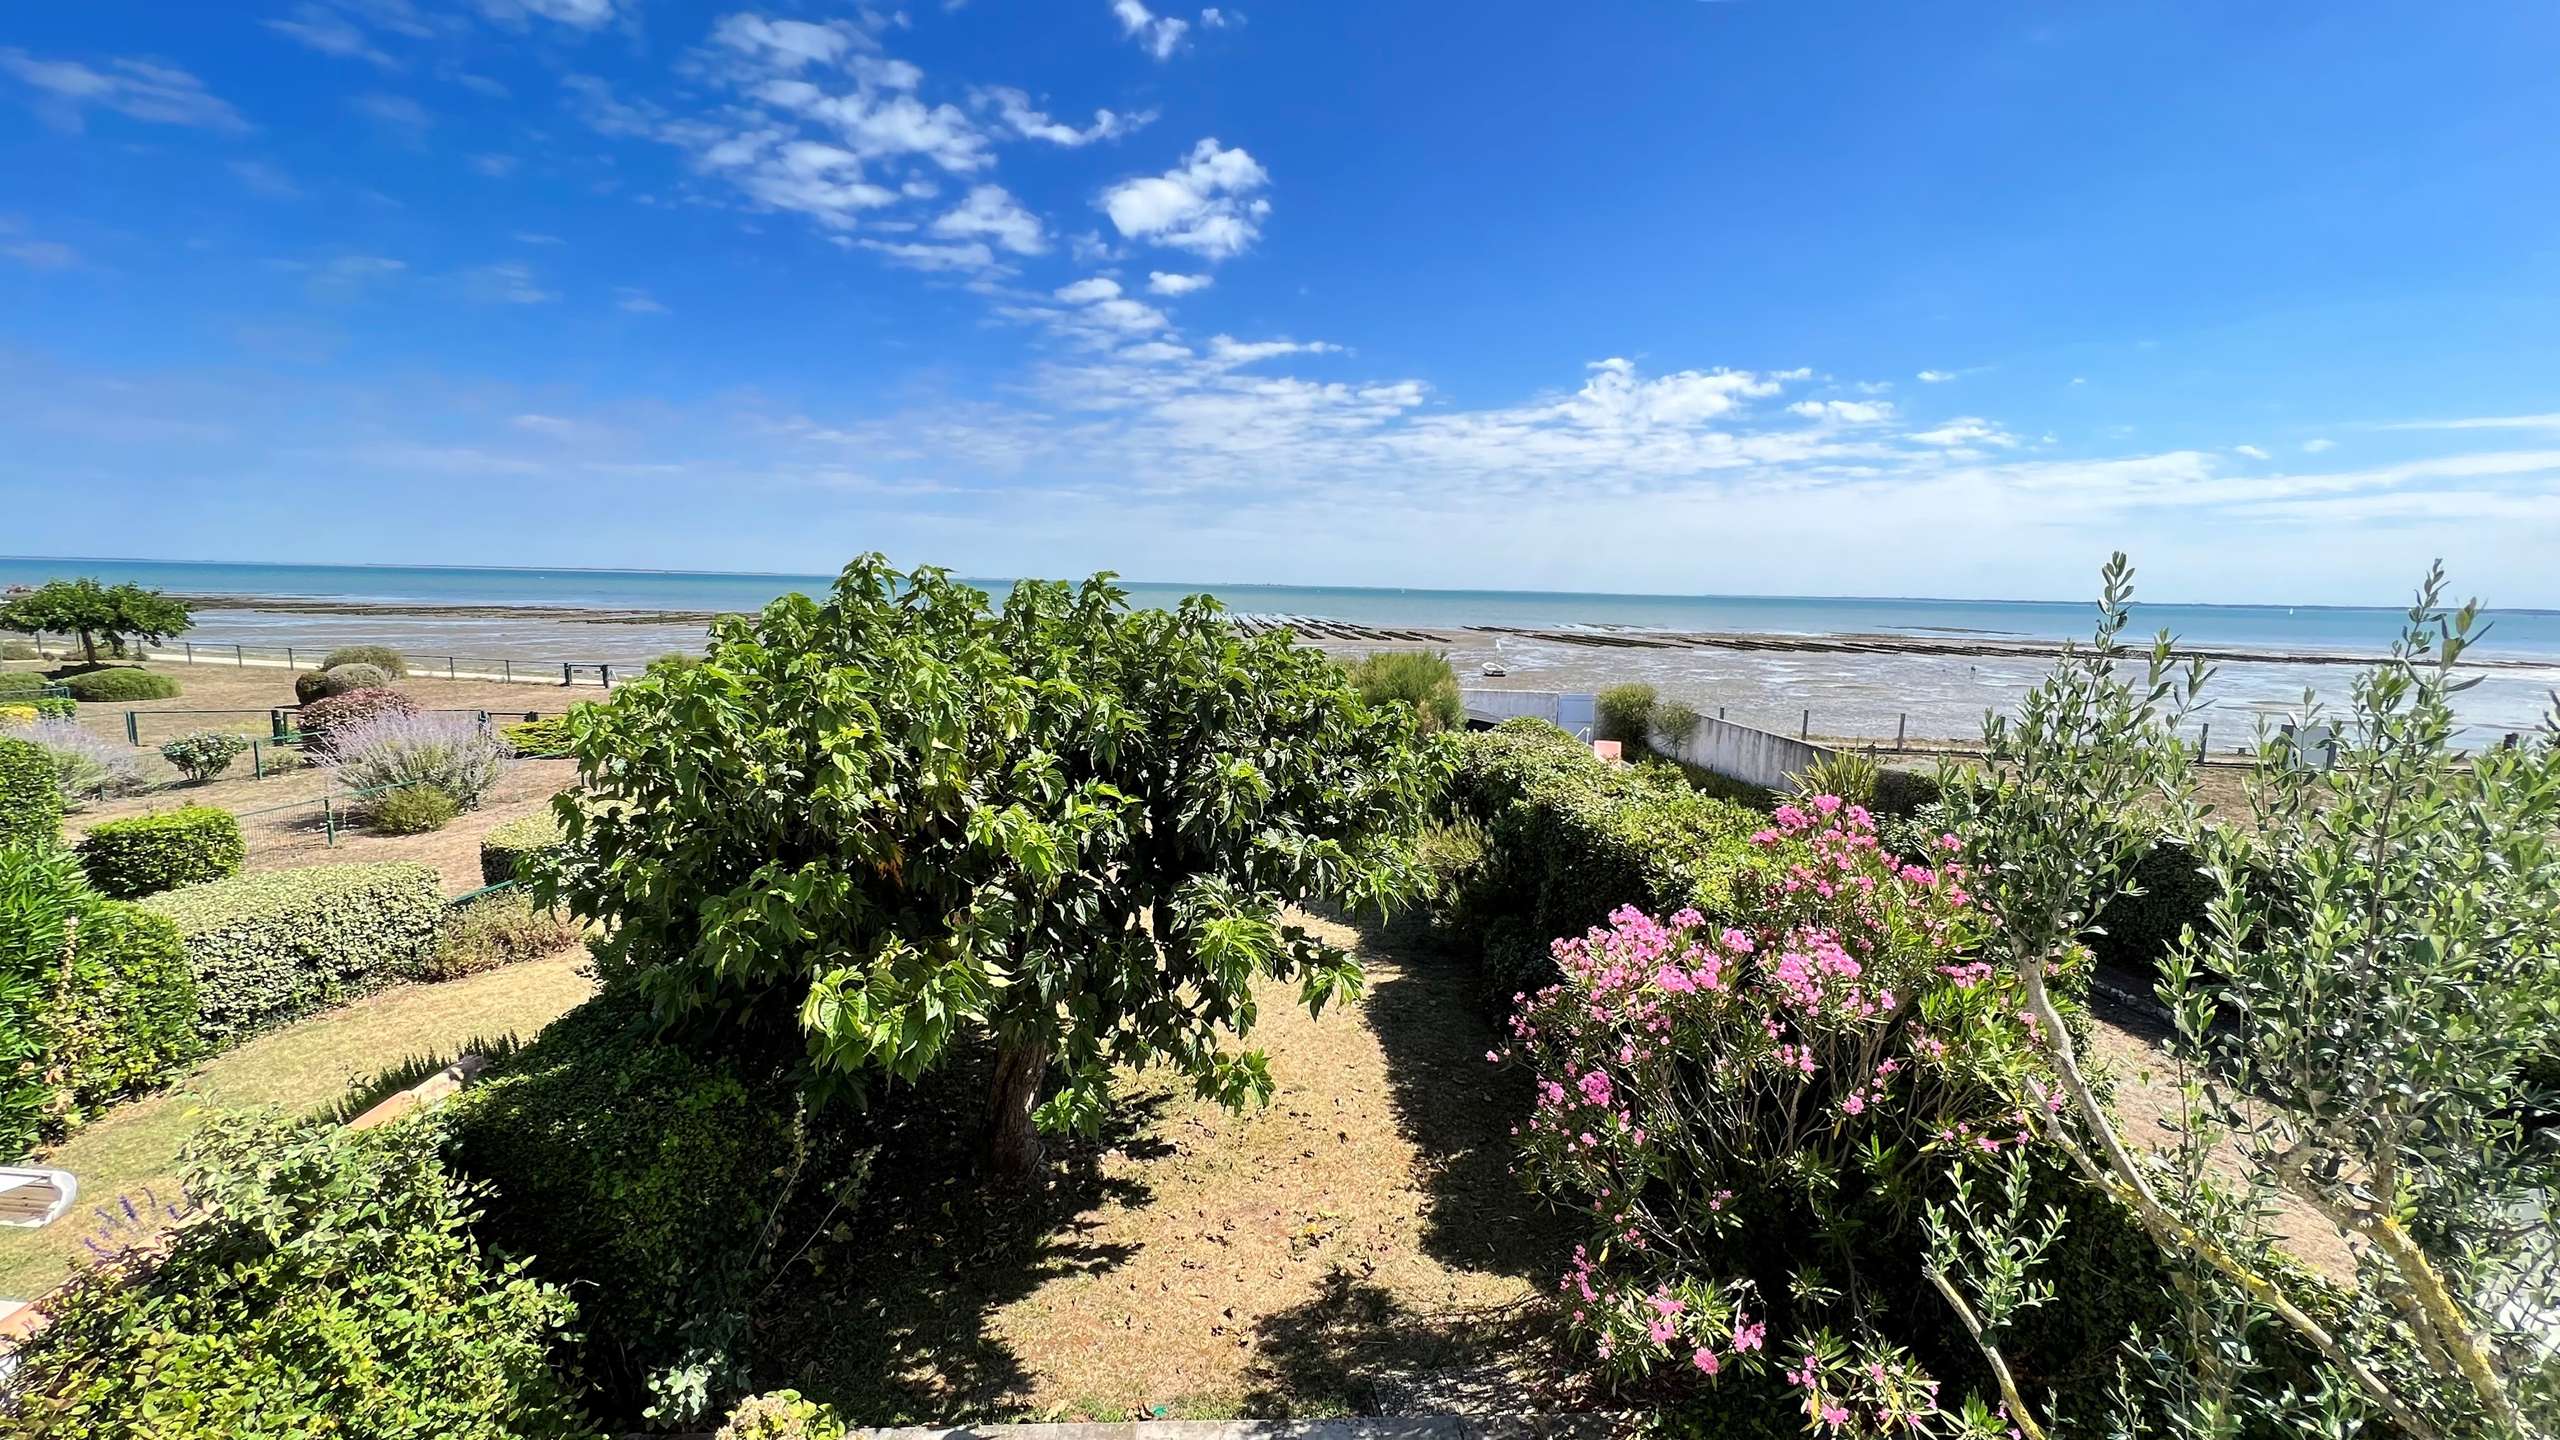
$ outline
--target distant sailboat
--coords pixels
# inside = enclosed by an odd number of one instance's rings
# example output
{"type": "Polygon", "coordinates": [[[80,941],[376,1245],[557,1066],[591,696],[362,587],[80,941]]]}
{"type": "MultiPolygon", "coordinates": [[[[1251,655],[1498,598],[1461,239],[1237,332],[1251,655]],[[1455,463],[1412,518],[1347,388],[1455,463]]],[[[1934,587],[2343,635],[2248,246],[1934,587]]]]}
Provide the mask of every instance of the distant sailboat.
{"type": "Polygon", "coordinates": [[[1498,663],[1488,661],[1481,666],[1481,674],[1488,678],[1502,678],[1508,673],[1503,666],[1498,663]]]}

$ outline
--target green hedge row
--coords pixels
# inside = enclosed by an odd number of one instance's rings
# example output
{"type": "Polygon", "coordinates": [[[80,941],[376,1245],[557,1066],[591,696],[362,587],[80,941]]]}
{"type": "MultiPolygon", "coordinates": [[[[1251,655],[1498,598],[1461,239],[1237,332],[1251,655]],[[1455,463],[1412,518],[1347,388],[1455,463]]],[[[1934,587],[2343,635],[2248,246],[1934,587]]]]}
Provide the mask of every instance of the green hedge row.
{"type": "Polygon", "coordinates": [[[40,673],[31,671],[0,671],[0,701],[33,696],[56,683],[40,673]]]}
{"type": "Polygon", "coordinates": [[[238,876],[246,860],[246,843],[234,815],[212,806],[190,806],[166,812],[104,822],[88,829],[77,849],[92,886],[118,899],[134,899],[169,890],[238,876]]]}
{"type": "Polygon", "coordinates": [[[1610,912],[1631,902],[1660,914],[1691,906],[1712,917],[1734,915],[1734,883],[1741,872],[1767,863],[1747,838],[1769,822],[1759,810],[1698,793],[1672,765],[1617,766],[1597,759],[1588,745],[1543,720],[1514,720],[1465,737],[1452,792],[1452,806],[1484,831],[1484,858],[1463,885],[1459,911],[1485,941],[1487,1001],[1507,1013],[1511,994],[1547,984],[1554,972],[1547,942],[1603,924],[1610,912]]]}
{"type": "Polygon", "coordinates": [[[520,863],[528,856],[559,847],[563,838],[557,819],[547,808],[495,826],[483,836],[480,846],[480,865],[484,884],[496,885],[516,879],[520,863]]]}
{"type": "Polygon", "coordinates": [[[91,703],[139,701],[172,698],[182,693],[178,681],[169,676],[134,668],[108,668],[69,675],[61,680],[74,700],[91,703]]]}
{"type": "Polygon", "coordinates": [[[71,852],[49,843],[0,846],[0,1157],[14,1159],[40,1142],[57,1141],[104,1105],[153,1086],[200,1052],[193,980],[176,928],[165,919],[100,896],[87,885],[71,852]]]}
{"type": "Polygon", "coordinates": [[[42,747],[23,740],[0,738],[0,845],[32,843],[50,846],[58,841],[63,810],[53,759],[42,747]]]}
{"type": "Polygon", "coordinates": [[[420,863],[378,863],[327,866],[259,873],[155,895],[141,904],[175,923],[183,937],[199,991],[202,1034],[217,1047],[232,1045],[251,1032],[351,997],[413,972],[433,951],[444,906],[439,873],[420,863]]]}

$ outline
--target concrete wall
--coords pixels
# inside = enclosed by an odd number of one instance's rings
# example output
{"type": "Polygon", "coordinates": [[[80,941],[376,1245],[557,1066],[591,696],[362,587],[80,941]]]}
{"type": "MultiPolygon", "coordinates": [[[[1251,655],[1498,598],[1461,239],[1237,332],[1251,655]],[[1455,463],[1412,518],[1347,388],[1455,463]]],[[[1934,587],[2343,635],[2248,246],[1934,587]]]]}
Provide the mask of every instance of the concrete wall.
{"type": "Polygon", "coordinates": [[[1592,694],[1461,687],[1462,702],[1472,718],[1493,722],[1522,717],[1544,719],[1585,740],[1593,738],[1596,699],[1592,694]]]}
{"type": "MultiPolygon", "coordinates": [[[[1792,777],[1836,752],[1801,740],[1710,717],[1701,717],[1687,744],[1677,749],[1678,758],[1727,778],[1777,791],[1792,789],[1792,777]]],[[[1675,753],[1666,737],[1655,736],[1655,748],[1665,754],[1675,753]]]]}

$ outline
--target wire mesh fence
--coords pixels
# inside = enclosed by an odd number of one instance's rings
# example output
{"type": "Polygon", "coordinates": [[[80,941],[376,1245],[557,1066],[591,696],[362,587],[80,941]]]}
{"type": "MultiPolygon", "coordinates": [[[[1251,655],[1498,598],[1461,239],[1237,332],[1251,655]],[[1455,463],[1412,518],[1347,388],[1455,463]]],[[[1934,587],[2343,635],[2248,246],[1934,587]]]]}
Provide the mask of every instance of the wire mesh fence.
{"type": "MultiPolygon", "coordinates": [[[[611,688],[618,673],[626,678],[644,667],[621,661],[588,658],[479,656],[388,646],[371,646],[398,654],[414,677],[611,688]]],[[[187,665],[300,670],[315,668],[329,652],[351,647],[344,641],[320,646],[183,640],[159,645],[128,642],[114,660],[150,660],[187,665]]],[[[59,637],[33,636],[38,658],[67,659],[78,656],[78,645],[59,637]]]]}

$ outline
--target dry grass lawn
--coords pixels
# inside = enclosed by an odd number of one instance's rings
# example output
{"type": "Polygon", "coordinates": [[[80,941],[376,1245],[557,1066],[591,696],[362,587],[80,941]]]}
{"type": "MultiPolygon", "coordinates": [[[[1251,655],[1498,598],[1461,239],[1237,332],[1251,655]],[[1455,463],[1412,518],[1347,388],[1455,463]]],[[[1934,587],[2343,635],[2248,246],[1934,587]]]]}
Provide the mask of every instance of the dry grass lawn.
{"type": "MultiPolygon", "coordinates": [[[[400,837],[376,835],[345,815],[343,794],[324,770],[305,767],[257,778],[245,754],[223,776],[203,784],[187,783],[157,752],[157,744],[193,729],[215,729],[260,737],[271,733],[267,707],[293,704],[292,672],[284,669],[156,662],[147,668],[174,675],[185,689],[171,700],[83,705],[80,719],[90,730],[118,741],[125,740],[125,711],[137,711],[143,764],[153,788],[139,794],[91,802],[65,819],[70,840],[100,821],[200,804],[225,808],[241,816],[250,870],[381,860],[410,860],[436,866],[450,894],[479,886],[478,840],[489,828],[542,807],[575,776],[568,761],[519,761],[481,809],[465,814],[439,833],[400,837]],[[330,795],[338,813],[334,845],[319,800],[330,795]],[[191,709],[235,712],[190,716],[191,709]]],[[[399,685],[429,709],[486,709],[499,722],[535,711],[556,715],[572,702],[602,697],[600,688],[411,677],[399,685]]]]}
{"type": "Polygon", "coordinates": [[[0,1297],[30,1298],[66,1278],[88,1238],[101,1228],[100,1212],[120,1198],[149,1192],[165,1203],[178,1195],[178,1153],[210,1114],[274,1106],[298,1113],[325,1110],[358,1089],[373,1098],[441,1068],[460,1054],[524,1039],[593,992],[583,947],[447,983],[402,985],[266,1035],[211,1060],[164,1092],[116,1107],[38,1162],[71,1171],[81,1184],[81,1204],[56,1224],[39,1231],[0,1230],[0,1297]]]}
{"type": "MultiPolygon", "coordinates": [[[[826,1262],[841,1285],[794,1284],[795,1300],[760,1318],[758,1347],[773,1367],[759,1379],[833,1400],[864,1423],[979,1419],[1269,1416],[1531,1408],[1541,1337],[1525,1302],[1554,1275],[1571,1242],[1539,1218],[1509,1173],[1509,1124],[1524,1102],[1483,1060],[1491,1034],[1470,1006],[1463,961],[1434,959],[1399,941],[1326,923],[1321,928],[1362,952],[1370,987],[1362,1002],[1310,1020],[1287,987],[1266,987],[1255,1042],[1267,1050],[1279,1094],[1270,1109],[1235,1115],[1152,1076],[1133,1081],[1115,1131],[1058,1157],[1042,1193],[992,1197],[959,1155],[883,1154],[864,1236],[826,1262]]],[[[930,1114],[916,1128],[966,1131],[930,1114]]],[[[958,1104],[978,1093],[963,1082],[951,1091],[958,1104]]]]}

